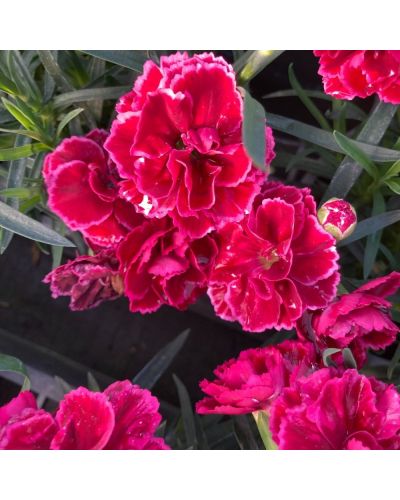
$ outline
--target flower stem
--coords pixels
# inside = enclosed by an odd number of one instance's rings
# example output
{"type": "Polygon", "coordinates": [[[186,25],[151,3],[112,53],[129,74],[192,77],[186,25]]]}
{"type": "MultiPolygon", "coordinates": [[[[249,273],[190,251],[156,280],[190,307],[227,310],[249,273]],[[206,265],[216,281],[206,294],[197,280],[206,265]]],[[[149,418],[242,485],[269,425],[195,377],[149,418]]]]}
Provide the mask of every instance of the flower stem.
{"type": "Polygon", "coordinates": [[[252,413],[262,440],[266,450],[276,450],[277,446],[273,440],[271,434],[269,426],[269,419],[268,414],[264,411],[258,411],[252,413]]]}

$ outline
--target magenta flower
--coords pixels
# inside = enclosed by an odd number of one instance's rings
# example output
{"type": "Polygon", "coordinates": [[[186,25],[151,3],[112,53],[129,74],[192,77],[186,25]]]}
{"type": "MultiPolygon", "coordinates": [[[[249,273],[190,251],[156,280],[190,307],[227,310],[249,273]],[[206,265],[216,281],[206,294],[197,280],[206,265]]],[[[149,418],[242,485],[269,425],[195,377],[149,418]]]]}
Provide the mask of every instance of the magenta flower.
{"type": "Polygon", "coordinates": [[[51,443],[51,449],[117,449],[121,450],[158,449],[169,449],[163,439],[154,437],[155,432],[161,420],[161,416],[158,412],[159,402],[148,390],[138,387],[127,380],[113,383],[102,393],[92,392],[82,387],[68,393],[61,402],[55,418],[59,428],[51,443]]]}
{"type": "Polygon", "coordinates": [[[270,425],[273,439],[280,449],[297,449],[301,450],[322,449],[336,450],[349,449],[365,450],[370,449],[400,449],[400,396],[394,387],[361,375],[355,370],[346,370],[343,374],[327,368],[317,371],[308,377],[298,378],[289,388],[285,388],[282,393],[271,406],[270,425]]]}
{"type": "Polygon", "coordinates": [[[177,230],[168,216],[167,216],[161,219],[151,219],[132,230],[119,246],[117,254],[120,262],[120,271],[124,278],[125,293],[130,302],[130,310],[145,313],[156,311],[163,304],[171,305],[179,309],[184,309],[206,291],[210,271],[214,264],[217,247],[213,237],[208,235],[198,240],[190,241],[177,230]]]}
{"type": "Polygon", "coordinates": [[[102,145],[107,135],[106,131],[98,130],[93,130],[85,137],[73,137],[63,140],[59,146],[51,153],[46,156],[43,169],[43,174],[49,196],[48,203],[51,210],[59,216],[71,230],[80,230],[94,245],[107,247],[116,244],[141,218],[135,211],[131,204],[118,197],[119,185],[119,178],[114,164],[112,163],[102,145]]]}
{"type": "Polygon", "coordinates": [[[21,393],[7,404],[0,408],[0,449],[29,450],[34,450],[49,449],[50,443],[55,433],[57,428],[52,415],[45,411],[38,408],[34,397],[32,393],[26,391],[21,393]]]}
{"type": "MultiPolygon", "coordinates": [[[[159,68],[150,60],[144,66],[144,74],[136,80],[133,90],[121,98],[116,108],[118,113],[105,146],[124,180],[121,184],[121,195],[140,209],[144,207],[146,215],[159,218],[169,214],[180,231],[195,238],[202,237],[225,221],[237,221],[243,218],[245,211],[249,210],[265,176],[254,168],[243,147],[241,133],[243,106],[242,98],[236,86],[234,70],[222,58],[206,53],[189,57],[186,53],[163,57],[159,68]]],[[[266,128],[267,145],[266,164],[270,163],[274,156],[273,149],[274,143],[271,130],[266,128]]]]}
{"type": "Polygon", "coordinates": [[[64,265],[59,266],[48,274],[42,282],[49,283],[53,298],[57,298],[61,296],[70,296],[70,309],[76,311],[83,310],[95,307],[104,301],[116,299],[123,294],[123,285],[122,278],[119,273],[119,263],[113,250],[103,250],[92,256],[80,256],[64,265]]]}
{"type": "Polygon", "coordinates": [[[216,377],[214,381],[203,380],[200,384],[201,389],[208,396],[196,404],[196,411],[201,414],[222,414],[233,415],[250,413],[267,410],[273,401],[281,392],[283,388],[291,384],[296,378],[310,373],[314,369],[316,360],[314,348],[311,343],[306,343],[295,341],[285,341],[275,346],[253,349],[242,351],[237,359],[232,359],[217,367],[214,371],[216,377]]]}
{"type": "Polygon", "coordinates": [[[386,276],[372,280],[351,293],[342,295],[336,299],[324,309],[313,312],[309,318],[303,318],[297,322],[297,331],[300,338],[314,340],[321,350],[330,347],[342,349],[347,347],[351,349],[359,367],[364,364],[368,348],[375,350],[382,349],[390,345],[395,341],[399,328],[390,318],[390,311],[392,304],[384,298],[395,293],[400,286],[400,273],[393,272],[386,276]]]}
{"type": "Polygon", "coordinates": [[[326,231],[333,235],[337,241],[339,241],[350,236],[356,227],[357,221],[357,216],[355,210],[350,203],[342,199],[332,198],[324,203],[318,210],[317,215],[319,221],[326,231]]]}
{"type": "Polygon", "coordinates": [[[396,104],[400,104],[400,51],[396,50],[333,50],[319,51],[313,53],[320,58],[319,74],[323,77],[324,88],[326,93],[340,99],[352,99],[356,97],[364,98],[376,93],[382,101],[396,104]]]}
{"type": "Polygon", "coordinates": [[[217,314],[226,320],[236,320],[240,322],[244,330],[258,332],[273,328],[279,329],[283,328],[290,329],[305,310],[323,307],[335,296],[339,276],[334,238],[323,229],[317,220],[315,204],[308,188],[300,189],[276,183],[266,183],[261,194],[256,199],[251,213],[242,223],[228,223],[219,232],[219,251],[214,269],[211,274],[208,292],[217,314]]]}

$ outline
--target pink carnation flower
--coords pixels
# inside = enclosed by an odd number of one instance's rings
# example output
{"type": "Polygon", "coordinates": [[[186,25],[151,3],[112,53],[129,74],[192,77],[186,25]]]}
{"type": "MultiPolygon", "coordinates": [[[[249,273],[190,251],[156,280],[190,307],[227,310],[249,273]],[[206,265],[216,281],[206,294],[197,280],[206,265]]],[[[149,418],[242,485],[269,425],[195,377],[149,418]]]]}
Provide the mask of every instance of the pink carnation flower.
{"type": "MultiPolygon", "coordinates": [[[[160,218],[169,213],[179,229],[192,237],[202,237],[225,221],[239,221],[250,206],[265,176],[260,171],[255,169],[242,144],[241,132],[243,108],[242,98],[236,86],[233,68],[222,58],[206,53],[189,57],[186,53],[162,57],[160,67],[151,61],[145,62],[143,75],[136,80],[133,90],[121,98],[116,107],[118,114],[105,145],[124,180],[121,184],[121,195],[145,211],[147,216],[160,218]]],[[[274,143],[271,130],[266,128],[267,143],[266,164],[270,163],[274,156],[273,149],[274,143]]]]}
{"type": "Polygon", "coordinates": [[[141,216],[137,215],[131,204],[122,199],[118,198],[119,178],[114,164],[112,163],[102,145],[107,135],[106,131],[98,130],[93,130],[85,137],[73,137],[63,140],[55,150],[46,156],[43,169],[43,174],[48,192],[48,203],[51,210],[59,216],[71,230],[80,230],[93,244],[107,247],[119,242],[141,216]]]}
{"type": "Polygon", "coordinates": [[[222,414],[235,415],[267,410],[275,398],[279,395],[283,388],[289,385],[298,377],[310,373],[315,365],[315,352],[312,344],[295,341],[285,341],[278,345],[242,351],[237,359],[232,359],[217,367],[214,371],[216,377],[214,381],[203,380],[200,384],[201,389],[208,396],[196,404],[196,411],[201,414],[222,414]]]}
{"type": "Polygon", "coordinates": [[[120,450],[161,449],[169,449],[163,439],[154,437],[155,432],[161,420],[161,416],[158,412],[159,402],[148,390],[138,387],[127,380],[113,383],[103,392],[92,392],[85,388],[81,387],[67,394],[61,403],[55,418],[59,428],[51,443],[51,449],[116,449],[120,450]]]}
{"type": "Polygon", "coordinates": [[[219,252],[214,269],[211,274],[208,292],[217,314],[225,319],[240,322],[244,330],[258,332],[273,328],[279,329],[283,328],[290,329],[305,310],[323,307],[330,302],[335,295],[339,276],[334,238],[323,229],[317,220],[315,203],[308,188],[301,189],[276,183],[266,183],[261,194],[256,200],[249,216],[240,223],[228,223],[219,232],[219,252]]]}
{"type": "Polygon", "coordinates": [[[400,104],[400,50],[351,50],[339,51],[327,50],[325,51],[314,51],[315,55],[320,58],[319,74],[323,77],[323,81],[325,92],[337,98],[350,100],[356,97],[364,98],[376,93],[382,101],[396,104],[400,104]]]}
{"type": "Polygon", "coordinates": [[[0,408],[0,449],[29,450],[34,450],[49,449],[50,443],[57,429],[53,417],[48,412],[38,409],[35,399],[32,393],[26,391],[21,393],[7,404],[0,408]]]}
{"type": "Polygon", "coordinates": [[[372,280],[351,293],[342,295],[336,299],[324,309],[313,312],[310,317],[303,318],[297,322],[297,332],[301,338],[315,341],[320,350],[330,347],[342,349],[347,347],[351,349],[359,367],[364,364],[368,348],[376,350],[382,349],[390,345],[395,341],[399,328],[390,318],[390,311],[392,304],[384,298],[395,293],[400,286],[400,273],[394,272],[386,276],[372,280]]]}
{"type": "Polygon", "coordinates": [[[291,387],[284,389],[282,393],[271,406],[270,425],[272,436],[280,449],[299,449],[303,450],[320,449],[338,450],[347,449],[365,450],[370,449],[400,449],[400,396],[394,387],[361,375],[355,370],[347,370],[341,374],[331,369],[321,369],[309,376],[297,379],[291,387]]]}
{"type": "Polygon", "coordinates": [[[121,264],[120,271],[124,278],[125,293],[130,301],[130,310],[145,313],[156,311],[162,304],[168,304],[182,310],[195,301],[200,295],[206,291],[210,270],[213,266],[217,249],[214,239],[209,235],[197,240],[189,241],[180,233],[168,216],[161,219],[150,219],[134,229],[129,234],[119,246],[117,254],[121,264]]]}
{"type": "Polygon", "coordinates": [[[113,250],[103,250],[93,256],[80,256],[64,265],[58,267],[49,273],[43,280],[44,283],[49,283],[53,298],[57,298],[61,296],[70,296],[70,309],[76,311],[83,310],[95,307],[104,301],[116,299],[122,295],[123,291],[123,284],[122,279],[119,273],[119,263],[113,250]]]}

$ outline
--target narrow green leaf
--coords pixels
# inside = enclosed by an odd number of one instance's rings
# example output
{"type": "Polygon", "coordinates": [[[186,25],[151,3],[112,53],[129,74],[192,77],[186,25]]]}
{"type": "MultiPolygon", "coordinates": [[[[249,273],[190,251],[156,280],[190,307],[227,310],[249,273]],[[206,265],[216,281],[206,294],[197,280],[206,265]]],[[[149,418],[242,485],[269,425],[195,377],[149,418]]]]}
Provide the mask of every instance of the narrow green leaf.
{"type": "Polygon", "coordinates": [[[391,165],[384,175],[383,179],[388,179],[397,175],[400,173],[400,160],[391,165]]]}
{"type": "Polygon", "coordinates": [[[77,117],[80,113],[84,111],[84,109],[82,108],[78,108],[73,110],[66,114],[60,122],[57,128],[56,132],[56,136],[59,138],[63,130],[68,124],[70,121],[77,117]]]}
{"type": "Polygon", "coordinates": [[[391,360],[387,370],[387,377],[390,381],[391,380],[395,369],[399,363],[400,359],[400,342],[399,342],[396,349],[394,354],[392,360],[391,360]]]}
{"type": "Polygon", "coordinates": [[[395,193],[398,194],[400,194],[400,179],[396,178],[396,179],[391,178],[393,179],[388,179],[383,183],[387,186],[395,193]]]}
{"type": "Polygon", "coordinates": [[[39,133],[34,131],[18,129],[14,129],[0,128],[0,132],[3,132],[7,134],[20,135],[31,138],[35,140],[40,141],[41,137],[39,133]]]}
{"type": "MultiPolygon", "coordinates": [[[[387,103],[380,102],[371,113],[357,137],[357,141],[368,143],[373,148],[375,144],[379,144],[391,122],[396,111],[397,107],[387,103]]],[[[362,167],[350,158],[346,157],[339,166],[325,193],[322,201],[335,197],[345,198],[358,178],[362,171],[362,167]]],[[[376,161],[382,161],[377,158],[372,156],[368,151],[363,151],[368,154],[369,158],[376,161]]],[[[394,158],[386,161],[395,161],[400,158],[394,158]]]]}
{"type": "Polygon", "coordinates": [[[397,209],[368,218],[358,222],[355,231],[347,238],[343,240],[338,243],[337,247],[345,246],[380,230],[399,221],[400,221],[400,209],[397,209]]]}
{"type": "Polygon", "coordinates": [[[144,388],[151,389],[168,368],[186,341],[190,331],[189,328],[177,336],[174,340],[169,343],[152,358],[133,379],[133,383],[137,384],[144,388]]]}
{"type": "MultiPolygon", "coordinates": [[[[266,113],[267,124],[271,126],[272,128],[320,146],[332,151],[342,153],[342,150],[335,140],[333,134],[320,129],[286,117],[270,113],[266,113]]],[[[400,160],[400,151],[393,150],[349,139],[349,141],[363,151],[371,160],[381,162],[388,162],[400,160]]]]}
{"type": "Polygon", "coordinates": [[[0,149],[0,161],[5,161],[16,160],[28,157],[33,155],[39,152],[51,150],[48,146],[42,143],[36,143],[34,144],[28,144],[23,146],[12,148],[0,149]]]}
{"type": "MultiPolygon", "coordinates": [[[[363,278],[366,280],[369,276],[375,263],[376,257],[378,252],[382,234],[382,228],[374,233],[369,235],[367,239],[364,255],[363,266],[363,278]]],[[[373,203],[372,216],[375,216],[384,213],[386,210],[385,200],[380,191],[375,191],[373,199],[373,203]]]]}
{"type": "Polygon", "coordinates": [[[62,378],[58,376],[54,376],[54,378],[59,387],[60,391],[61,391],[62,395],[65,395],[72,391],[74,388],[73,386],[68,383],[62,378]]]}
{"type": "Polygon", "coordinates": [[[0,190],[0,196],[13,198],[24,199],[29,198],[32,194],[31,190],[28,188],[8,188],[6,189],[0,190]]]}
{"type": "Polygon", "coordinates": [[[244,118],[242,130],[243,143],[247,152],[257,167],[265,171],[266,167],[265,162],[266,147],[265,124],[265,112],[263,106],[250,95],[247,91],[243,89],[244,97],[244,118]]]}
{"type": "MultiPolygon", "coordinates": [[[[26,158],[12,161],[9,164],[7,180],[6,185],[6,189],[17,189],[21,187],[24,180],[27,162],[26,158]]],[[[0,238],[0,254],[3,254],[11,242],[14,234],[13,232],[3,229],[0,238]]],[[[29,138],[19,135],[15,139],[14,147],[19,147],[29,143],[29,138]]],[[[8,205],[17,210],[19,207],[19,199],[13,198],[5,201],[8,205]]]]}
{"type": "Polygon", "coordinates": [[[376,166],[370,158],[349,139],[344,135],[334,130],[333,135],[337,143],[343,151],[361,166],[366,170],[366,171],[374,180],[378,178],[379,172],[376,166]]]}
{"type": "Polygon", "coordinates": [[[52,261],[52,269],[54,269],[58,267],[61,263],[63,254],[63,247],[61,246],[53,246],[51,247],[52,261]]]}
{"type": "Polygon", "coordinates": [[[288,70],[289,80],[290,84],[297,94],[299,98],[310,113],[319,124],[321,128],[331,133],[331,127],[326,119],[304,90],[297,79],[293,67],[293,63],[291,63],[288,70]]]}
{"type": "Polygon", "coordinates": [[[18,90],[15,84],[1,71],[0,72],[0,90],[1,90],[7,93],[7,94],[14,95],[18,93],[18,90]]]}
{"type": "Polygon", "coordinates": [[[112,50],[106,51],[101,50],[89,51],[85,50],[81,52],[83,52],[90,55],[124,67],[131,69],[137,72],[142,72],[144,63],[147,58],[144,51],[124,50],[112,50]]]}
{"type": "Polygon", "coordinates": [[[23,384],[20,391],[28,391],[30,388],[30,382],[27,371],[23,363],[18,359],[12,356],[0,353],[0,371],[6,371],[16,373],[23,376],[23,384]]]}
{"type": "Polygon", "coordinates": [[[84,102],[94,100],[103,99],[101,100],[110,99],[117,99],[123,94],[130,90],[130,86],[117,86],[115,87],[91,88],[72,91],[61,94],[55,97],[54,101],[54,105],[56,108],[66,106],[80,102],[84,102]]]}
{"type": "Polygon", "coordinates": [[[179,378],[173,373],[173,379],[175,384],[177,388],[180,404],[183,424],[185,432],[186,440],[186,444],[188,449],[198,449],[198,443],[194,415],[190,398],[186,388],[179,378]]]}
{"type": "Polygon", "coordinates": [[[31,99],[37,103],[40,103],[41,99],[41,94],[39,89],[30,71],[20,53],[18,50],[14,50],[12,53],[16,68],[16,72],[19,77],[19,79],[23,84],[30,99],[31,99]]]}
{"type": "Polygon", "coordinates": [[[285,51],[281,50],[258,50],[256,51],[249,51],[244,54],[242,58],[240,58],[235,62],[234,67],[235,71],[238,72],[238,78],[239,82],[244,83],[249,81],[259,74],[262,70],[270,64],[280,55],[285,51]]]}
{"type": "Polygon", "coordinates": [[[11,115],[25,128],[29,130],[35,128],[35,124],[32,120],[30,116],[29,116],[13,103],[7,99],[1,98],[2,102],[4,106],[11,115]]]}
{"type": "Polygon", "coordinates": [[[35,220],[30,218],[2,202],[0,202],[0,226],[4,228],[27,238],[52,245],[59,246],[74,247],[75,245],[67,239],[59,235],[54,231],[35,220]]]}

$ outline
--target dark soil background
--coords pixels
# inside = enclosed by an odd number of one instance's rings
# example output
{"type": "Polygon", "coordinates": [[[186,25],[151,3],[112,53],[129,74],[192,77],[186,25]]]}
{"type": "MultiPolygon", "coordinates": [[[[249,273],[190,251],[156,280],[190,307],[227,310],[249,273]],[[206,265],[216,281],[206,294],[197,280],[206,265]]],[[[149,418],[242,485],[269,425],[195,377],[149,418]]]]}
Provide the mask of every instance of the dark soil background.
{"type": "MultiPolygon", "coordinates": [[[[52,299],[47,285],[42,284],[43,277],[51,270],[51,258],[39,252],[35,243],[15,236],[5,255],[0,257],[0,328],[18,337],[51,350],[87,367],[117,379],[131,378],[167,343],[188,327],[191,332],[186,344],[169,369],[153,389],[155,394],[163,400],[176,404],[178,398],[170,375],[175,372],[186,385],[193,400],[197,400],[202,396],[197,386],[200,379],[210,376],[213,369],[220,363],[236,355],[243,349],[257,346],[268,338],[268,334],[248,334],[241,332],[237,326],[219,320],[207,313],[209,305],[206,298],[185,313],[166,306],[149,316],[129,313],[127,300],[123,299],[103,304],[96,309],[84,312],[71,312],[68,307],[68,299],[52,299]]],[[[287,51],[277,59],[251,82],[251,91],[254,97],[265,103],[261,97],[267,93],[290,88],[287,73],[288,65],[293,61],[295,71],[302,85],[308,89],[321,89],[317,60],[310,51],[287,51]]],[[[288,116],[312,123],[312,119],[298,99],[292,97],[267,100],[268,111],[288,116]]],[[[6,381],[0,383],[0,402],[8,399],[12,386],[6,381]]],[[[36,361],[29,359],[30,365],[36,361]]]]}

